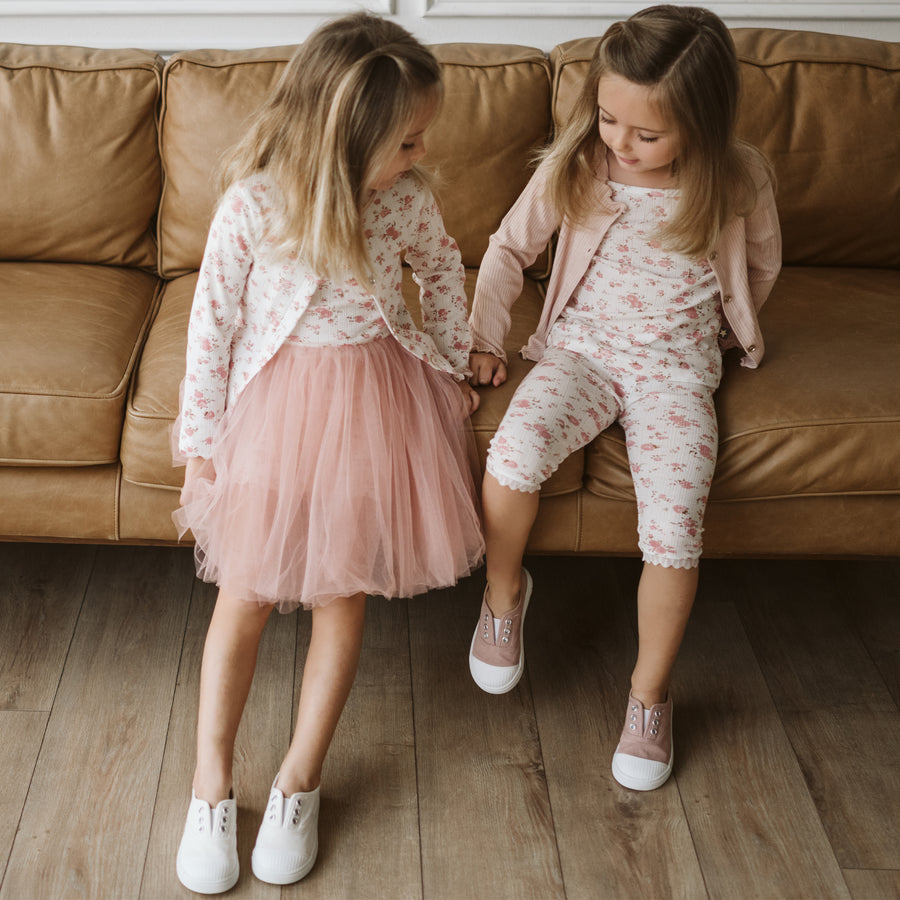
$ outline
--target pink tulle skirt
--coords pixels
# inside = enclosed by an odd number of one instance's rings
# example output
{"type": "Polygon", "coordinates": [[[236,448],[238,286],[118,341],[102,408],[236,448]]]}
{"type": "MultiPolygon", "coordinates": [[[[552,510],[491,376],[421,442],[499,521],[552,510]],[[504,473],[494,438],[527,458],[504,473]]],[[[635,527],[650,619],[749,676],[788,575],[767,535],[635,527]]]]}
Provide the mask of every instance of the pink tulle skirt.
{"type": "Polygon", "coordinates": [[[173,516],[181,534],[190,529],[196,541],[197,574],[239,598],[277,606],[283,613],[360,592],[388,597],[405,597],[453,584],[480,564],[484,549],[475,484],[478,464],[462,394],[452,378],[422,363],[390,337],[359,345],[320,348],[287,343],[247,386],[219,425],[211,461],[186,489],[183,505],[173,516]]]}

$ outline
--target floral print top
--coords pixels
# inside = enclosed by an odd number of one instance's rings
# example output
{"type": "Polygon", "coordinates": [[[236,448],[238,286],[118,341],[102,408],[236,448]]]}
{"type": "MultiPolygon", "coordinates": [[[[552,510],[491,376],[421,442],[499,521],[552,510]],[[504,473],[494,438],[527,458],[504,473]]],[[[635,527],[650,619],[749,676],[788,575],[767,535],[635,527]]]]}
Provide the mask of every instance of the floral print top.
{"type": "MultiPolygon", "coordinates": [[[[216,428],[225,410],[288,338],[312,303],[321,327],[328,319],[321,302],[326,283],[294,256],[274,257],[267,227],[282,195],[274,181],[262,173],[230,187],[217,209],[209,233],[190,316],[179,447],[185,457],[210,457],[216,428]]],[[[470,335],[466,317],[465,274],[457,244],[447,235],[434,197],[414,174],[405,174],[389,189],[376,192],[364,212],[364,233],[373,267],[374,294],[366,294],[353,279],[335,287],[356,303],[368,323],[379,318],[401,345],[423,362],[460,380],[467,376],[470,335]],[[420,331],[406,307],[401,292],[401,263],[404,255],[419,286],[423,326],[420,331]]],[[[353,316],[345,304],[340,315],[329,323],[326,343],[340,343],[353,316]]],[[[372,335],[383,333],[379,325],[372,335]]]]}
{"type": "Polygon", "coordinates": [[[351,344],[361,344],[390,335],[390,331],[373,298],[354,278],[343,285],[337,285],[323,280],[316,288],[305,311],[287,338],[287,342],[311,346],[331,346],[351,344]]]}
{"type": "Polygon", "coordinates": [[[632,186],[610,182],[613,200],[624,209],[607,232],[562,313],[550,329],[546,344],[577,352],[596,360],[615,375],[643,380],[699,383],[715,389],[721,378],[721,354],[717,341],[722,318],[718,285],[709,261],[663,249],[655,234],[674,212],[679,198],[679,191],[632,186]]]}

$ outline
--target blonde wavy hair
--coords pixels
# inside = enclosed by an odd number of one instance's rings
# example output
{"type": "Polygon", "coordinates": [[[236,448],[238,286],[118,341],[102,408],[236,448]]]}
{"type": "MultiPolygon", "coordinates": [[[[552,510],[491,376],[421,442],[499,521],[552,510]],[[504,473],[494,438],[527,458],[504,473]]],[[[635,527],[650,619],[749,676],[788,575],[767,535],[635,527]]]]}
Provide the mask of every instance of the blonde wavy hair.
{"type": "Polygon", "coordinates": [[[245,137],[224,160],[218,184],[221,194],[233,183],[263,170],[275,180],[285,197],[284,207],[276,213],[269,237],[275,252],[296,253],[319,276],[336,280],[350,273],[368,285],[370,265],[362,228],[362,214],[371,192],[370,186],[400,148],[404,135],[425,104],[440,102],[442,95],[441,69],[433,54],[400,26],[370,13],[358,13],[330,21],[315,31],[298,47],[269,98],[254,118],[245,137]]]}
{"type": "Polygon", "coordinates": [[[734,215],[748,216],[755,205],[757,190],[750,165],[754,154],[764,168],[768,168],[763,156],[735,135],[739,93],[739,71],[735,47],[729,31],[719,17],[704,8],[663,5],[643,9],[625,21],[613,24],[600,40],[590,63],[589,70],[568,122],[544,154],[550,166],[549,197],[566,220],[574,224],[583,222],[593,206],[597,162],[607,151],[599,133],[598,84],[608,72],[650,89],[661,114],[677,132],[681,147],[672,169],[681,196],[673,216],[657,235],[666,248],[692,256],[707,255],[716,246],[723,227],[734,215]]]}

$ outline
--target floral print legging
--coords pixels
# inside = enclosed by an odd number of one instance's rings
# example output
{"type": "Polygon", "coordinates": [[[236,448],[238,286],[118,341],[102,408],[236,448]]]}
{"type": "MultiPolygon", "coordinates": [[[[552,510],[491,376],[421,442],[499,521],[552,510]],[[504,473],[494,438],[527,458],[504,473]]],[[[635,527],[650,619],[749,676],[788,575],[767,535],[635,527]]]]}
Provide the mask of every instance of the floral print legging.
{"type": "Polygon", "coordinates": [[[702,550],[702,524],[717,456],[718,434],[712,388],[701,384],[666,381],[641,383],[612,375],[579,353],[549,347],[540,361],[520,384],[490,445],[486,468],[502,486],[525,492],[536,492],[567,456],[588,443],[617,419],[625,431],[627,452],[637,500],[639,545],[645,561],[666,567],[689,568],[697,566],[702,550]]]}

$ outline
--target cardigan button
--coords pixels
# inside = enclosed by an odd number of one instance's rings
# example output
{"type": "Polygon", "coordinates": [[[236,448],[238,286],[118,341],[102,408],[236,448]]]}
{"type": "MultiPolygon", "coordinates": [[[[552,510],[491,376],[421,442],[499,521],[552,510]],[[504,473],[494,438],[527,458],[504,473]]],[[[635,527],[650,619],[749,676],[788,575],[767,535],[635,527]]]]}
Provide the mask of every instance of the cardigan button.
{"type": "Polygon", "coordinates": [[[715,250],[711,252],[709,256],[709,260],[713,261],[717,259],[719,254],[715,250]]]}
{"type": "Polygon", "coordinates": [[[725,294],[723,298],[723,302],[727,304],[731,302],[733,298],[731,294],[725,294]]]}
{"type": "Polygon", "coordinates": [[[753,353],[756,349],[756,344],[752,344],[747,347],[747,351],[753,353]]]}

